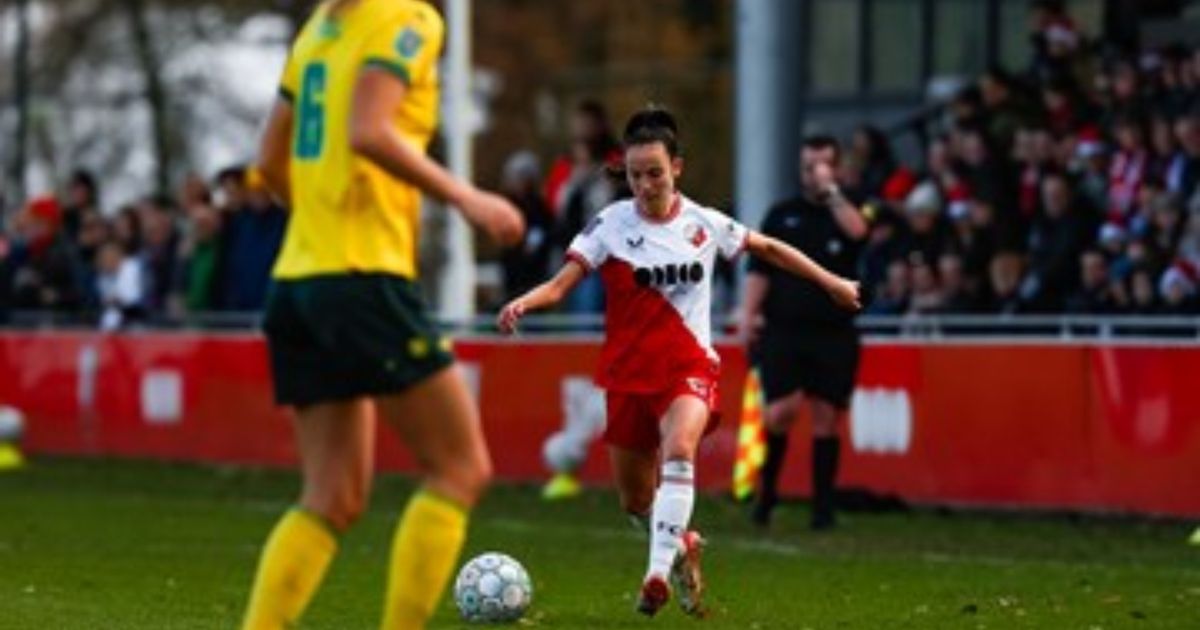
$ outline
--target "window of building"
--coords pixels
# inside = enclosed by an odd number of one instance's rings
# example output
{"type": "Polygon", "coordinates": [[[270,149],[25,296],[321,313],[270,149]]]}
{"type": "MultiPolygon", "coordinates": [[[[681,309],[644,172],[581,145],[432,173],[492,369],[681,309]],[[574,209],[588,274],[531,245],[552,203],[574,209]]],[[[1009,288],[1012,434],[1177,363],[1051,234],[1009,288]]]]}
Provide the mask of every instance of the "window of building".
{"type": "Polygon", "coordinates": [[[812,91],[822,94],[840,94],[857,92],[859,87],[859,61],[862,48],[859,36],[859,24],[862,4],[856,0],[816,0],[812,3],[809,36],[811,44],[809,50],[809,73],[812,91]]]}
{"type": "Polygon", "coordinates": [[[987,35],[985,27],[987,3],[974,0],[937,0],[934,6],[934,39],[933,74],[940,75],[974,76],[985,70],[987,61],[986,46],[987,35]]]}
{"type": "Polygon", "coordinates": [[[920,3],[909,0],[875,0],[871,7],[868,44],[871,56],[871,89],[878,92],[910,92],[921,88],[921,62],[923,34],[920,3]]]}
{"type": "Polygon", "coordinates": [[[1027,0],[1005,0],[1000,3],[999,14],[999,26],[998,30],[999,44],[998,48],[999,62],[1010,71],[1019,72],[1028,67],[1032,57],[1032,46],[1029,35],[1030,15],[1030,6],[1027,0]]]}

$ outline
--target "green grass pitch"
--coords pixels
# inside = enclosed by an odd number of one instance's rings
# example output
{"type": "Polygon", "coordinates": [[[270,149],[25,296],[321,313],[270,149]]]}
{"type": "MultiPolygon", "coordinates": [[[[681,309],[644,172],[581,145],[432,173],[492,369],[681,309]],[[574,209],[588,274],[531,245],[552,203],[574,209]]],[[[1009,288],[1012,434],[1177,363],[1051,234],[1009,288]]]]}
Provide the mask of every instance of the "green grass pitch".
{"type": "MultiPolygon", "coordinates": [[[[1186,546],[1190,523],[920,511],[906,513],[845,515],[840,530],[818,535],[806,532],[804,506],[785,505],[771,534],[760,534],[745,523],[743,507],[716,496],[699,500],[695,520],[711,540],[706,560],[713,616],[698,622],[685,617],[673,606],[650,621],[633,612],[633,599],[645,562],[645,543],[620,514],[611,491],[593,490],[579,500],[550,506],[539,501],[535,487],[500,484],[493,489],[474,516],[467,554],[499,549],[523,561],[535,581],[534,605],[519,627],[576,629],[633,628],[771,629],[780,628],[1053,628],[1057,629],[1200,628],[1200,548],[1186,546]]],[[[127,462],[42,459],[23,471],[0,474],[0,629],[200,629],[236,627],[262,539],[298,488],[292,473],[127,462]]],[[[413,485],[405,478],[384,475],[377,483],[369,513],[342,541],[340,552],[302,627],[358,630],[377,627],[387,550],[394,519],[413,485]]],[[[464,628],[447,598],[433,623],[434,628],[464,628]]]]}

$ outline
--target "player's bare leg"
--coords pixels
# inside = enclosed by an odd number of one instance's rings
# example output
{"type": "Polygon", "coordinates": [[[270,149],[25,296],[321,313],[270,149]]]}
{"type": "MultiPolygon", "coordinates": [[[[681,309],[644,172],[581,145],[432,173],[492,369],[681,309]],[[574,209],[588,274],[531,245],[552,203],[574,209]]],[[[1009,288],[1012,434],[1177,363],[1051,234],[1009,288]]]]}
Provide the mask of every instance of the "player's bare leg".
{"type": "Polygon", "coordinates": [[[344,532],[359,518],[365,509],[370,492],[374,465],[375,419],[374,409],[369,399],[363,398],[352,401],[312,405],[298,412],[294,424],[296,440],[301,462],[303,485],[299,504],[302,509],[320,517],[337,532],[344,532]]]}
{"type": "Polygon", "coordinates": [[[381,414],[397,431],[416,457],[424,482],[410,501],[397,525],[393,539],[383,625],[387,630],[425,627],[450,578],[466,536],[468,513],[483,491],[491,475],[491,464],[484,440],[478,412],[457,367],[447,367],[400,394],[379,398],[381,414]]]}
{"type": "Polygon", "coordinates": [[[311,405],[299,410],[294,422],[297,447],[300,455],[303,484],[299,505],[285,514],[275,526],[263,550],[242,627],[248,630],[276,630],[294,625],[318,589],[326,570],[337,551],[339,534],[350,526],[363,512],[370,489],[374,449],[374,414],[368,399],[311,405]]]}
{"type": "Polygon", "coordinates": [[[658,482],[658,457],[656,453],[638,451],[610,445],[609,450],[611,467],[614,474],[622,509],[642,532],[649,534],[651,511],[658,482]]]}

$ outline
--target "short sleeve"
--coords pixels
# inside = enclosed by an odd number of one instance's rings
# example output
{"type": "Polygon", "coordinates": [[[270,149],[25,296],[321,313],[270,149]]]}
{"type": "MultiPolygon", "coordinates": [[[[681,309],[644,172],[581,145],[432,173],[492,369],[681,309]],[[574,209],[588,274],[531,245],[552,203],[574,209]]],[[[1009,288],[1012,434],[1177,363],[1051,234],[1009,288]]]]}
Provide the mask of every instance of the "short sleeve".
{"type": "Polygon", "coordinates": [[[595,270],[607,259],[609,252],[604,242],[603,235],[607,228],[603,212],[592,219],[588,224],[570,243],[566,256],[569,260],[574,260],[582,265],[589,271],[595,270]]]}
{"type": "Polygon", "coordinates": [[[394,74],[408,85],[421,81],[436,65],[441,50],[444,34],[444,26],[441,18],[434,9],[425,5],[420,5],[415,10],[407,11],[389,19],[369,36],[363,53],[365,66],[380,68],[394,74]]]}
{"type": "Polygon", "coordinates": [[[293,55],[289,55],[286,62],[278,91],[278,96],[289,103],[294,103],[296,95],[299,91],[300,83],[298,68],[293,55]]]}
{"type": "Polygon", "coordinates": [[[714,231],[714,239],[722,256],[728,260],[734,259],[744,251],[749,230],[742,224],[731,217],[712,209],[706,209],[704,212],[714,231]]]}

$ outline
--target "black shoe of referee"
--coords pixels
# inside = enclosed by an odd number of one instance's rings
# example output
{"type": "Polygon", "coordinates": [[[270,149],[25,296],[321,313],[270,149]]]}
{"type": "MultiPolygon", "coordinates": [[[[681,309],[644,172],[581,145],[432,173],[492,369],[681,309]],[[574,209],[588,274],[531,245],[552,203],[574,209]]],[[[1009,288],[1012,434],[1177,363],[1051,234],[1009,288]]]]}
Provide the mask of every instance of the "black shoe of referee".
{"type": "Polygon", "coordinates": [[[765,528],[769,527],[772,514],[777,502],[777,498],[772,496],[760,495],[755,500],[751,514],[751,520],[753,524],[761,528],[765,528]]]}

